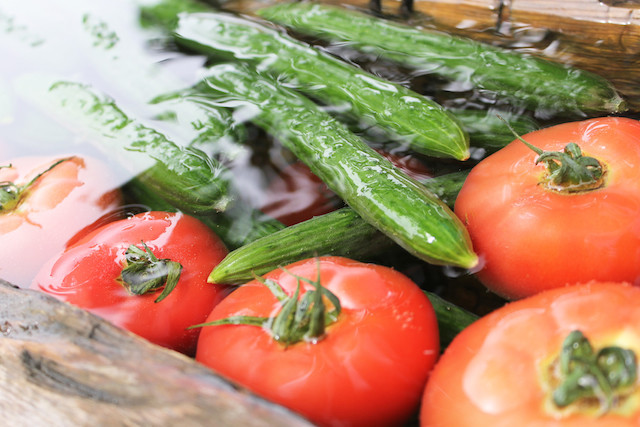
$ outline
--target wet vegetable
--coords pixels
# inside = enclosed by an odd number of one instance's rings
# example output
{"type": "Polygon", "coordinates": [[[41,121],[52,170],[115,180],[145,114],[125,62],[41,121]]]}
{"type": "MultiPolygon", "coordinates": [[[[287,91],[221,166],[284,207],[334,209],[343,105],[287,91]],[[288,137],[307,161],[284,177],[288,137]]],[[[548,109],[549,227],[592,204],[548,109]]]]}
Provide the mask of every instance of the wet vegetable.
{"type": "Polygon", "coordinates": [[[289,26],[297,31],[328,38],[334,41],[346,42],[355,47],[407,65],[453,79],[469,82],[481,89],[491,91],[529,108],[557,112],[576,112],[609,113],[625,111],[626,105],[613,86],[603,78],[588,72],[565,65],[555,63],[538,57],[530,56],[440,32],[424,30],[368,15],[349,9],[310,2],[280,2],[255,12],[262,17],[289,26]]]}
{"type": "Polygon", "coordinates": [[[469,135],[471,144],[474,147],[484,149],[486,153],[492,153],[504,147],[514,140],[514,136],[513,131],[521,135],[540,129],[541,126],[534,120],[525,115],[490,109],[488,111],[480,110],[475,110],[449,109],[458,119],[469,135]]]}
{"type": "Polygon", "coordinates": [[[567,123],[550,127],[524,135],[523,140],[534,146],[535,150],[518,140],[483,160],[472,169],[456,200],[455,211],[466,225],[483,264],[476,275],[488,288],[510,299],[531,295],[542,290],[591,280],[639,282],[640,265],[636,260],[640,253],[640,122],[632,119],[607,117],[567,123]]]}
{"type": "Polygon", "coordinates": [[[187,330],[189,326],[204,321],[212,309],[229,292],[226,286],[208,284],[206,280],[209,269],[226,255],[227,251],[220,239],[209,229],[195,218],[180,213],[146,212],[129,218],[109,223],[87,235],[65,251],[45,264],[34,281],[32,287],[87,310],[143,337],[156,344],[188,354],[194,355],[199,330],[187,330]]]}
{"type": "Polygon", "coordinates": [[[626,284],[606,282],[591,282],[547,291],[509,304],[481,318],[462,331],[447,348],[433,370],[424,394],[421,410],[421,426],[435,426],[553,425],[560,426],[633,426],[640,422],[640,390],[637,373],[640,327],[640,289],[626,284]]]}
{"type": "Polygon", "coordinates": [[[220,58],[249,62],[257,68],[268,72],[311,97],[331,106],[344,108],[359,119],[388,131],[393,138],[410,145],[413,150],[429,155],[462,159],[468,158],[468,137],[454,117],[439,105],[425,97],[406,88],[375,76],[321,52],[280,32],[254,21],[223,13],[180,14],[179,24],[175,31],[177,40],[183,46],[220,58]]]}
{"type": "Polygon", "coordinates": [[[256,280],[239,287],[213,310],[206,322],[218,322],[217,326],[203,326],[198,343],[196,359],[228,378],[271,400],[302,414],[318,425],[347,425],[351,426],[400,425],[409,420],[416,410],[429,372],[439,353],[436,317],[428,299],[416,284],[402,274],[392,269],[336,257],[324,257],[317,259],[308,259],[267,274],[264,280],[256,280]]]}
{"type": "Polygon", "coordinates": [[[463,330],[478,319],[478,316],[446,300],[435,293],[431,292],[425,292],[435,311],[438,322],[439,333],[441,350],[444,351],[454,338],[463,330]]]}
{"type": "Polygon", "coordinates": [[[230,105],[250,107],[256,110],[252,121],[276,137],[363,218],[415,256],[432,263],[471,267],[477,263],[477,258],[470,245],[466,230],[448,207],[422,185],[394,167],[391,162],[383,157],[312,102],[269,78],[236,64],[220,64],[209,69],[207,76],[197,88],[188,90],[180,95],[208,102],[218,102],[223,96],[230,105]],[[207,99],[207,91],[213,99],[207,99]]]}
{"type": "Polygon", "coordinates": [[[225,210],[231,201],[226,168],[199,149],[179,145],[169,140],[161,133],[139,122],[122,111],[113,100],[86,85],[70,82],[58,82],[52,86],[48,93],[50,97],[47,102],[54,106],[48,110],[65,123],[74,131],[84,135],[89,140],[99,143],[101,149],[116,159],[142,182],[154,190],[172,205],[189,214],[198,214],[225,210]]]}
{"type": "Polygon", "coordinates": [[[86,232],[103,217],[110,215],[121,203],[121,195],[118,180],[102,161],[89,156],[64,155],[60,156],[20,157],[8,160],[0,169],[0,277],[18,286],[27,288],[43,263],[63,249],[81,234],[86,232]]]}
{"type": "MultiPolygon", "coordinates": [[[[315,216],[322,215],[337,210],[345,204],[303,163],[297,160],[280,170],[278,176],[271,180],[263,195],[263,201],[258,204],[259,210],[289,226],[308,220],[315,216]]],[[[420,181],[433,176],[432,172],[417,158],[411,155],[400,155],[380,149],[376,149],[382,156],[390,160],[392,164],[413,178],[420,181]]]]}
{"type": "MultiPolygon", "coordinates": [[[[255,274],[260,275],[284,265],[314,256],[327,255],[343,256],[362,261],[368,260],[371,256],[381,254],[393,246],[394,242],[364,220],[352,208],[342,208],[340,210],[316,217],[274,233],[243,246],[229,253],[212,271],[208,280],[214,283],[238,284],[252,280],[255,274]]],[[[456,196],[468,172],[457,172],[422,181],[426,187],[443,200],[447,201],[452,207],[456,196]]]]}

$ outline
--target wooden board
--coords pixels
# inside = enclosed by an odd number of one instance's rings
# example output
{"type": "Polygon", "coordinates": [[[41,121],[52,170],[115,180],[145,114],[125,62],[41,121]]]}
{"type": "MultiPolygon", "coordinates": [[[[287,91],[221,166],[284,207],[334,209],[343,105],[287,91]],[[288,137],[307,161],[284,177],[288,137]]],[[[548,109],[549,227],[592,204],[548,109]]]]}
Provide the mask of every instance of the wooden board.
{"type": "Polygon", "coordinates": [[[113,425],[194,426],[238,427],[309,426],[307,422],[282,408],[264,401],[230,384],[205,367],[178,353],[155,346],[92,315],[41,293],[17,288],[0,280],[0,410],[3,426],[109,426],[113,425]]]}

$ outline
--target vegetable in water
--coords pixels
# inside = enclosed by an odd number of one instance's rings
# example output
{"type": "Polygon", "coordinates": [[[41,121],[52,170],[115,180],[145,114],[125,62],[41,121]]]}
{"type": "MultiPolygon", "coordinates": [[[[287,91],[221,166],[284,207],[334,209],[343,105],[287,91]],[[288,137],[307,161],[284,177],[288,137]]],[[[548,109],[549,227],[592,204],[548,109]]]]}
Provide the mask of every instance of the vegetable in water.
{"type": "Polygon", "coordinates": [[[469,39],[455,36],[441,32],[425,30],[365,14],[351,9],[312,2],[280,2],[258,10],[260,16],[293,28],[297,31],[327,38],[334,41],[345,42],[352,46],[413,67],[453,79],[471,83],[478,88],[491,91],[531,109],[564,112],[614,113],[626,110],[626,104],[609,82],[597,75],[565,65],[503,49],[469,39]]]}
{"type": "Polygon", "coordinates": [[[248,68],[232,64],[221,64],[210,68],[206,78],[198,87],[186,91],[182,95],[208,102],[220,102],[221,97],[234,107],[244,106],[255,111],[252,121],[277,138],[363,218],[415,256],[429,262],[471,268],[478,262],[470,243],[466,230],[447,206],[421,184],[400,171],[387,160],[310,100],[284,87],[277,82],[248,68]]]}
{"type": "Polygon", "coordinates": [[[456,200],[455,211],[469,231],[473,244],[483,262],[476,275],[489,289],[508,298],[520,298],[547,289],[590,280],[640,282],[640,122],[626,118],[606,117],[557,125],[527,134],[521,138],[535,149],[518,140],[481,161],[469,174],[456,200]]]}
{"type": "Polygon", "coordinates": [[[121,194],[118,188],[119,182],[106,165],[97,159],[89,156],[64,155],[52,157],[21,157],[7,160],[0,170],[0,277],[20,287],[27,287],[43,263],[63,249],[80,235],[86,232],[103,217],[117,209],[121,202],[121,194]]]}
{"type": "Polygon", "coordinates": [[[194,355],[199,330],[186,329],[191,325],[204,321],[212,309],[228,292],[227,286],[207,284],[207,274],[227,253],[225,246],[209,228],[195,218],[183,214],[151,211],[107,224],[87,235],[65,251],[45,264],[31,286],[91,312],[156,344],[188,354],[194,355]]]}
{"type": "MultiPolygon", "coordinates": [[[[337,211],[318,216],[263,237],[230,252],[212,271],[209,277],[210,282],[233,284],[246,282],[252,279],[254,274],[260,275],[275,269],[280,266],[318,255],[327,255],[342,256],[366,262],[372,256],[381,254],[395,245],[393,241],[363,219],[348,206],[337,211]]],[[[451,173],[422,181],[423,185],[452,207],[457,194],[461,187],[468,171],[451,173]]]]}
{"type": "Polygon", "coordinates": [[[420,415],[421,426],[477,426],[550,425],[566,427],[635,426],[640,422],[640,389],[638,382],[637,366],[640,349],[640,289],[631,285],[611,282],[590,282],[546,291],[506,305],[479,319],[456,336],[435,366],[424,393],[420,415]]]}
{"type": "Polygon", "coordinates": [[[222,375],[264,397],[300,413],[319,425],[348,425],[352,426],[401,425],[411,417],[417,409],[429,373],[439,353],[438,332],[435,314],[429,300],[416,284],[402,274],[390,268],[362,263],[339,257],[321,257],[301,261],[269,273],[264,277],[241,286],[214,308],[206,323],[215,322],[215,326],[202,326],[196,355],[196,359],[222,375]]]}
{"type": "Polygon", "coordinates": [[[355,117],[389,132],[392,138],[410,145],[412,149],[418,152],[435,156],[465,159],[469,157],[469,139],[455,117],[431,100],[398,84],[382,79],[350,65],[255,21],[223,13],[180,14],[178,26],[175,31],[177,42],[189,48],[213,56],[247,62],[298,89],[311,97],[334,107],[344,107],[355,117]]]}

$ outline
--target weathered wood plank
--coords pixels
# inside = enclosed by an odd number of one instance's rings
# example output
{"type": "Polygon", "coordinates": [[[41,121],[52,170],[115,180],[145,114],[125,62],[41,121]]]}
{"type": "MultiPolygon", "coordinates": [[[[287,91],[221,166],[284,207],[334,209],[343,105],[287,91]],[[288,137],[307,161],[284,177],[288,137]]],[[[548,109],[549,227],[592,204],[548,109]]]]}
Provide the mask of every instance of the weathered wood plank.
{"type": "Polygon", "coordinates": [[[157,347],[90,314],[40,293],[14,287],[0,280],[0,411],[4,426],[110,426],[114,425],[195,426],[308,426],[307,422],[283,409],[236,388],[205,367],[178,353],[157,347]]]}

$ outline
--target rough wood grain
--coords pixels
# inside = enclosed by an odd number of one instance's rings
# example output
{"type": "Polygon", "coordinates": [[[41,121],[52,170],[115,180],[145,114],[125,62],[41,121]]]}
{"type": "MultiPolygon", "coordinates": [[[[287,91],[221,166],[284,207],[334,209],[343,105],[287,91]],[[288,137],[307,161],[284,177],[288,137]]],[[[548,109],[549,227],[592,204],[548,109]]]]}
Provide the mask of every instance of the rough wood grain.
{"type": "Polygon", "coordinates": [[[0,411],[3,425],[12,426],[205,426],[306,426],[310,424],[289,412],[234,387],[203,366],[180,354],[160,348],[117,328],[90,314],[40,293],[14,287],[0,280],[0,411]]]}

